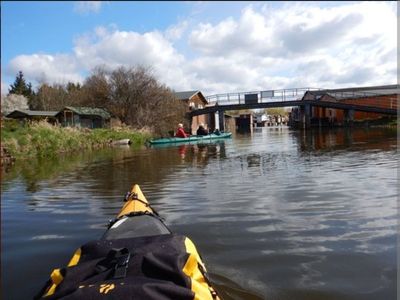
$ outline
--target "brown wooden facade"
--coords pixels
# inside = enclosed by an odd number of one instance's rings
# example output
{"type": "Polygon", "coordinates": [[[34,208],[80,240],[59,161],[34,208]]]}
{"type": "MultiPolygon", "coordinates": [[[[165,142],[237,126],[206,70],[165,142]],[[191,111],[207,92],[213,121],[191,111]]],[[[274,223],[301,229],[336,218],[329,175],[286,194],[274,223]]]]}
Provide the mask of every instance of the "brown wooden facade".
{"type": "MultiPolygon", "coordinates": [[[[331,102],[337,102],[358,105],[363,105],[371,107],[387,108],[392,109],[397,109],[398,105],[398,99],[397,95],[390,90],[388,94],[376,95],[369,95],[366,91],[365,96],[359,95],[356,97],[335,97],[335,94],[323,93],[318,95],[306,92],[302,100],[315,100],[331,102]]],[[[311,108],[311,118],[315,121],[323,120],[324,121],[331,124],[337,124],[339,125],[344,124],[346,116],[345,115],[345,111],[341,109],[318,107],[315,106],[311,108]]],[[[375,120],[388,116],[383,114],[370,112],[354,111],[353,117],[353,121],[360,121],[375,120]]]]}
{"type": "MultiPolygon", "coordinates": [[[[393,96],[389,96],[385,95],[383,96],[379,96],[355,99],[349,99],[341,100],[341,102],[350,104],[370,106],[386,108],[396,108],[397,106],[396,100],[398,99],[393,96]]],[[[343,123],[345,118],[344,111],[339,109],[318,107],[312,107],[312,117],[319,119],[327,119],[332,122],[343,123]]],[[[377,113],[356,111],[354,113],[354,121],[359,121],[379,119],[387,115],[377,113]]],[[[321,99],[322,102],[326,99],[321,99]]]]}
{"type": "Polygon", "coordinates": [[[110,128],[110,123],[111,115],[105,110],[100,108],[82,107],[66,107],[59,111],[56,116],[60,124],[65,127],[78,127],[94,129],[95,128],[110,128]]]}

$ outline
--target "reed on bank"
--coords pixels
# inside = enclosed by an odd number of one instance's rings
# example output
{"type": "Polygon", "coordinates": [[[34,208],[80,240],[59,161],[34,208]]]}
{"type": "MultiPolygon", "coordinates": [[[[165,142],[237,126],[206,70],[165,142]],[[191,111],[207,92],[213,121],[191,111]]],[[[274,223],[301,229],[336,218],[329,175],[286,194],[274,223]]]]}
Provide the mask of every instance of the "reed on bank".
{"type": "Polygon", "coordinates": [[[8,120],[2,122],[1,139],[2,146],[7,148],[11,155],[17,158],[27,158],[35,156],[45,157],[61,153],[77,151],[84,149],[94,149],[112,145],[113,141],[124,139],[129,139],[135,145],[141,145],[151,138],[151,132],[144,130],[133,130],[128,127],[123,127],[112,129],[91,129],[64,127],[52,125],[45,121],[22,124],[8,120]]]}

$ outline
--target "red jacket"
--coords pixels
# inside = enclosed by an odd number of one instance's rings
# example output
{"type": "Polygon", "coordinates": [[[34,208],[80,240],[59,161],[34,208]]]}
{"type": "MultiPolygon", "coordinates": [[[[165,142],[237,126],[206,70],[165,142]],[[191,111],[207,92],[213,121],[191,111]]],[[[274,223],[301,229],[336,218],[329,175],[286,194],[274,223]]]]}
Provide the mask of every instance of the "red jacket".
{"type": "Polygon", "coordinates": [[[186,138],[188,137],[188,134],[186,134],[183,128],[178,128],[177,133],[176,131],[175,137],[186,138]]]}

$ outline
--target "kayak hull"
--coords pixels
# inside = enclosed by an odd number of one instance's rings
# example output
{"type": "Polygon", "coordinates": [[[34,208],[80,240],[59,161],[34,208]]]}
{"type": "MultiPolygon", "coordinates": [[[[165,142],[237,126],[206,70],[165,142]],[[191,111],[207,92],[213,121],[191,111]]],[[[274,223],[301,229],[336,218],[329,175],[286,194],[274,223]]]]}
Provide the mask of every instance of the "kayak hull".
{"type": "Polygon", "coordinates": [[[232,133],[222,133],[218,135],[216,134],[211,134],[203,136],[191,136],[187,138],[179,138],[175,137],[171,138],[166,138],[158,139],[150,141],[151,146],[152,145],[167,144],[173,144],[186,143],[203,141],[207,141],[217,139],[231,138],[232,133]]]}

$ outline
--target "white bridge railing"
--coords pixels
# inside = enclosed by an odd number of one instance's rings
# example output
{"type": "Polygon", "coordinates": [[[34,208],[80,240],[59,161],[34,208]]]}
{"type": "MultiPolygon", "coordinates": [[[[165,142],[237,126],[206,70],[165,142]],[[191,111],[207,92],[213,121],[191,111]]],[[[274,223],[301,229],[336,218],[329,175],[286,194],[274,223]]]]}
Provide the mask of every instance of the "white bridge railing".
{"type": "MultiPolygon", "coordinates": [[[[375,92],[352,90],[348,91],[334,90],[315,88],[293,88],[291,89],[270,90],[260,91],[246,92],[230,93],[210,95],[205,97],[209,104],[206,106],[214,106],[215,104],[222,105],[247,104],[248,103],[259,103],[272,102],[301,100],[307,91],[319,91],[328,94],[338,100],[364,98],[366,97],[381,96],[385,94],[375,92]]],[[[381,102],[394,101],[397,108],[397,96],[392,99],[381,99],[381,102]]]]}
{"type": "Polygon", "coordinates": [[[246,92],[230,93],[211,95],[205,97],[210,104],[207,105],[212,106],[218,103],[218,105],[243,104],[247,103],[247,101],[255,100],[259,103],[268,102],[289,101],[300,100],[304,95],[308,91],[313,91],[322,90],[315,88],[291,88],[293,89],[270,90],[260,91],[246,92]]]}

